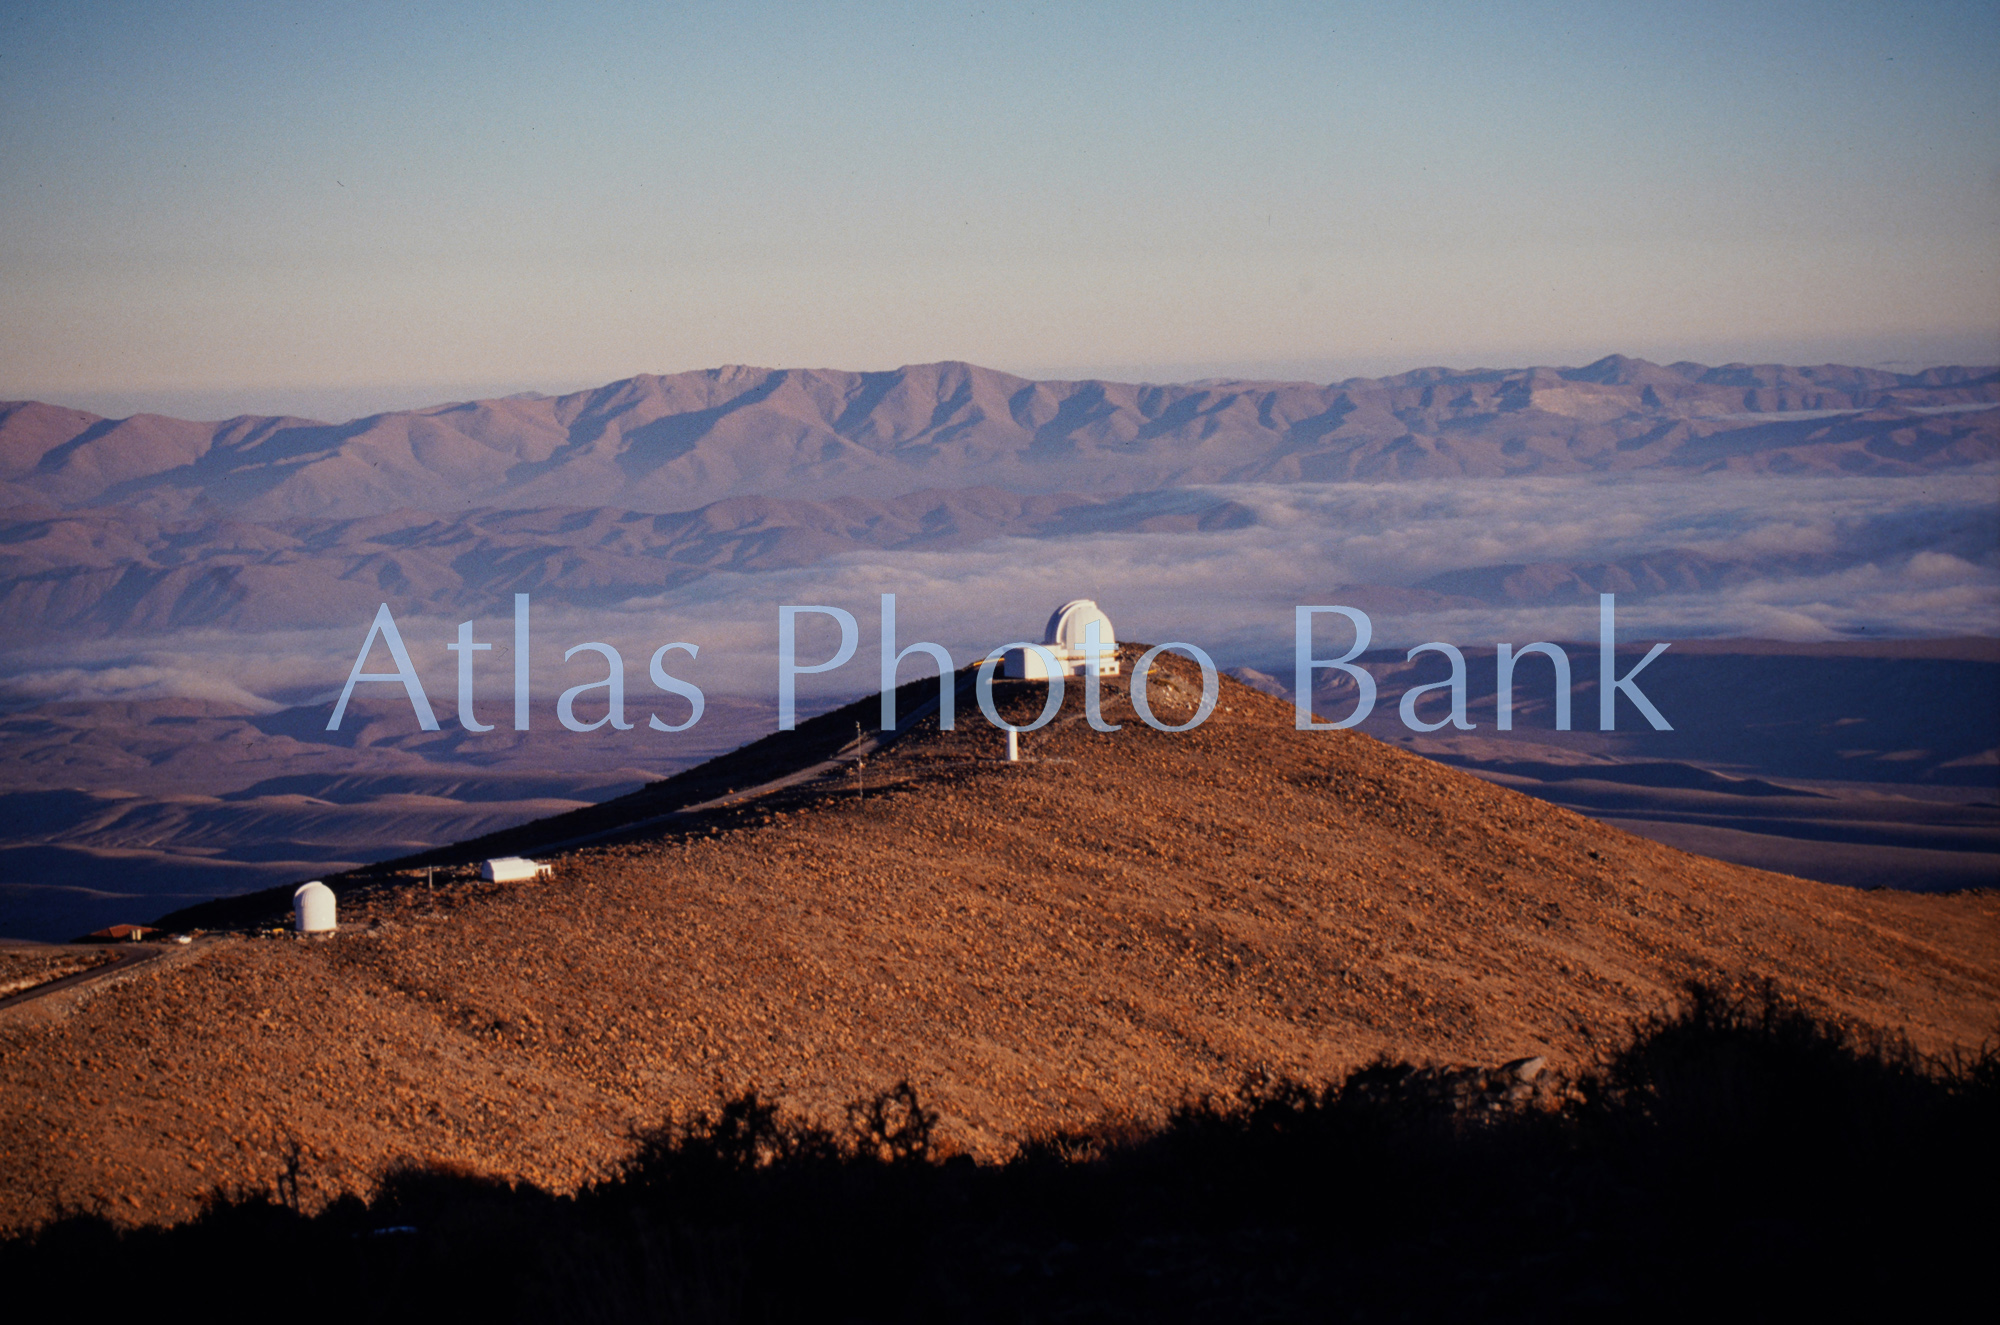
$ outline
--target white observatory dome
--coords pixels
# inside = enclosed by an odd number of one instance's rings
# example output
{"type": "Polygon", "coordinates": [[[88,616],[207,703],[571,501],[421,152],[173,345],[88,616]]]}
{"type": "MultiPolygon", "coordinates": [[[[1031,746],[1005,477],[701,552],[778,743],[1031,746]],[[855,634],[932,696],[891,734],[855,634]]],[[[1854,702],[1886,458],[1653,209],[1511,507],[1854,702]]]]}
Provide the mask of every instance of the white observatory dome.
{"type": "MultiPolygon", "coordinates": [[[[1101,675],[1116,675],[1119,670],[1114,629],[1108,616],[1091,599],[1074,599],[1058,607],[1049,619],[1043,643],[1054,656],[1058,670],[1065,676],[1083,675],[1087,668],[1087,631],[1092,622],[1099,623],[1097,671],[1101,675]]],[[[1016,648],[1006,651],[1004,674],[1010,678],[1048,680],[1047,662],[1033,649],[1016,648]]]]}
{"type": "Polygon", "coordinates": [[[1085,649],[1087,627],[1091,621],[1101,622],[1099,644],[1102,651],[1115,651],[1116,640],[1110,620],[1092,599],[1076,599],[1064,604],[1051,615],[1043,643],[1081,655],[1085,649]]]}
{"type": "Polygon", "coordinates": [[[320,881],[313,881],[300,886],[294,893],[295,927],[301,934],[336,930],[336,895],[320,881]]]}

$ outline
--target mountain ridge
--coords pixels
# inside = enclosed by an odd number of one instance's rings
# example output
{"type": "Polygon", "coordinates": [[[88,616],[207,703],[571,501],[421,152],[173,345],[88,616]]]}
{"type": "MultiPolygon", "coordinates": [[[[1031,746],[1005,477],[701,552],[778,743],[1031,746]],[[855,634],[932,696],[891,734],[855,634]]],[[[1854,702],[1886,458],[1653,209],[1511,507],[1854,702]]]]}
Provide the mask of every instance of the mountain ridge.
{"type": "Polygon", "coordinates": [[[955,361],[863,373],[733,366],[669,375],[639,375],[568,395],[445,403],[335,423],[251,414],[209,424],[141,414],[118,420],[34,401],[0,403],[0,504],[131,505],[160,514],[226,509],[256,520],[501,504],[526,507],[620,504],[664,514],[735,496],[897,495],[925,487],[1003,486],[1018,492],[1118,493],[1195,483],[1620,472],[1647,469],[1925,473],[2000,457],[2000,418],[1939,412],[2000,403],[2000,369],[1942,366],[1911,375],[1844,366],[1654,364],[1612,355],[1582,368],[1434,369],[1334,383],[1036,381],[955,361]]]}

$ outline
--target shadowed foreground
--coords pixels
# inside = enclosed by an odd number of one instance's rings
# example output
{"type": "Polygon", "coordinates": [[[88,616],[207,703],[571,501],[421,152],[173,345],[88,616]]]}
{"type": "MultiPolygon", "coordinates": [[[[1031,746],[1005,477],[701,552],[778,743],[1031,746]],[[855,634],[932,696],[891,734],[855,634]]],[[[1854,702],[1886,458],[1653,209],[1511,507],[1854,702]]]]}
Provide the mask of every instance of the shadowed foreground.
{"type": "Polygon", "coordinates": [[[368,1199],[348,1195],[309,1215],[311,1176],[295,1158],[267,1191],[213,1196],[199,1217],[175,1228],[120,1229],[97,1214],[73,1214],[0,1247],[0,1275],[19,1289],[111,1282],[224,1286],[236,1301],[283,1301],[297,1319],[698,1320],[1364,1319],[1475,1309],[1484,1318],[1544,1318],[1597,1309],[1698,1310],[1724,1299],[1742,1313],[1915,1304],[1973,1290],[1985,1235],[1950,1195],[1987,1192],[2000,1174],[2000,1055],[1925,1059],[1900,1042],[1845,1030],[1763,990],[1744,997],[1693,985],[1679,1015],[1647,1022],[1628,1045],[1572,1080],[1522,1064],[1489,1071],[1374,1063],[1327,1087],[1254,1079],[1226,1098],[1187,1101],[1159,1128],[1110,1125],[1040,1136],[1002,1165],[938,1154],[931,1115],[904,1084],[849,1108],[845,1129],[792,1121],[754,1093],[639,1136],[618,1173],[568,1196],[443,1168],[393,1171],[368,1199]]]}

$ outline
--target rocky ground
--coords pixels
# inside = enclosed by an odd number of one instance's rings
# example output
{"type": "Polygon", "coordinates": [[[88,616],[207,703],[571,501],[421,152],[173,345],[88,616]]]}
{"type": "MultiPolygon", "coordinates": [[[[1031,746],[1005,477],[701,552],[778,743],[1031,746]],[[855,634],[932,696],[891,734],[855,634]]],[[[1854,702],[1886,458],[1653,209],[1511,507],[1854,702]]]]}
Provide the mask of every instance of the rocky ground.
{"type": "Polygon", "coordinates": [[[110,959],[111,954],[103,950],[70,945],[0,942],[0,999],[16,995],[56,980],[88,970],[110,959]]]}
{"type": "MultiPolygon", "coordinates": [[[[270,1183],[294,1145],[307,1199],[364,1187],[404,1157],[573,1187],[626,1153],[632,1131],[754,1083],[798,1114],[835,1119],[844,1103],[905,1077],[941,1112],[948,1146],[994,1158],[1037,1131],[1111,1118],[1154,1119],[1188,1093],[1227,1088],[1258,1067],[1324,1080],[1377,1056],[1486,1065],[1541,1054],[1558,1069],[1584,1064],[1693,978],[1740,986],[1768,980],[1828,1016],[1905,1036],[1929,1053],[1980,1043],[2000,1029],[2000,893],[1926,895],[1848,890],[1693,857],[1348,732],[1295,732],[1290,706],[1225,679],[1214,718],[1185,735],[1138,724],[1122,682],[1106,687],[1112,735],[1090,730],[1072,693],[1056,724],[1023,738],[1024,763],[997,762],[1001,742],[965,697],[954,732],[927,718],[896,744],[804,786],[689,815],[672,808],[837,751],[873,701],[621,801],[577,812],[596,833],[622,813],[647,827],[552,855],[553,876],[526,885],[484,885],[448,860],[433,892],[415,871],[343,880],[340,933],[303,940],[249,923],[126,977],[0,1011],[0,1220],[16,1228],[63,1208],[104,1208],[134,1222],[186,1218],[212,1188],[270,1183]]],[[[1153,706],[1169,722],[1192,713],[1193,669],[1175,661],[1153,675],[1153,706]]],[[[1003,707],[1024,722],[1040,696],[1003,686],[1003,707]]],[[[544,842],[577,835],[575,821],[540,830],[544,842]]]]}

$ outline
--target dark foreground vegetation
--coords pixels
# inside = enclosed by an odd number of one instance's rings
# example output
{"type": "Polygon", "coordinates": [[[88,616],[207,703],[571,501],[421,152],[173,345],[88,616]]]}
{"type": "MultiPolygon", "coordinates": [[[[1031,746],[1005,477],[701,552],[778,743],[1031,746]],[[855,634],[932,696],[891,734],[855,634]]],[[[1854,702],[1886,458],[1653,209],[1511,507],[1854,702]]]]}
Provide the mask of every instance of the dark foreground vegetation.
{"type": "Polygon", "coordinates": [[[2000,1056],[1991,1050],[1941,1062],[1831,1026],[1764,990],[1745,997],[1694,987],[1679,1012],[1641,1027],[1629,1045],[1575,1081],[1522,1083],[1528,1069],[1480,1071],[1375,1064],[1330,1087],[1253,1080],[1228,1099],[1189,1102],[1162,1129],[1049,1136],[1000,1167],[935,1153],[932,1117],[906,1085],[852,1108],[843,1130],[789,1123],[754,1092],[639,1139],[621,1174],[569,1198],[473,1175],[413,1167],[388,1175],[374,1196],[303,1214],[295,1163],[266,1192],[218,1196],[199,1219],[175,1228],[120,1231],[96,1215],[72,1215],[0,1248],[0,1277],[17,1303],[40,1294],[156,1303],[163,1291],[207,1315],[356,1320],[759,1321],[1558,1319],[1589,1315],[1799,1318],[1985,1297],[2000,1186],[2000,1056]]]}

